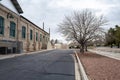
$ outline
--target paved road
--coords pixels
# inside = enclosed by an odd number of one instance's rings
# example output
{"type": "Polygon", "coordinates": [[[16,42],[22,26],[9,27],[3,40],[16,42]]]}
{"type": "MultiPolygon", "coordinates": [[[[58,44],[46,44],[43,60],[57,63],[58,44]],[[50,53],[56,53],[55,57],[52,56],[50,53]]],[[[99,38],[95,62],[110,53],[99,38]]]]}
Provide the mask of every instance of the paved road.
{"type": "Polygon", "coordinates": [[[74,61],[72,56],[70,55],[74,52],[71,50],[53,50],[51,51],[42,52],[38,54],[36,54],[26,55],[13,58],[10,59],[0,60],[0,80],[75,80],[74,61]]]}

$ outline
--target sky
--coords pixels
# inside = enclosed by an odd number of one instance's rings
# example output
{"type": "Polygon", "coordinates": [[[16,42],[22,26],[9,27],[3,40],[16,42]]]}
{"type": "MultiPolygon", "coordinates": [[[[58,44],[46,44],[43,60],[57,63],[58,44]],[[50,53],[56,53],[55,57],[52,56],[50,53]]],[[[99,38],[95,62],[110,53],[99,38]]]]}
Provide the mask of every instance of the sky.
{"type": "Polygon", "coordinates": [[[120,25],[120,0],[18,0],[18,1],[24,12],[22,15],[26,17],[26,18],[30,20],[34,23],[42,28],[42,25],[43,21],[45,25],[45,29],[48,33],[50,27],[51,33],[50,35],[51,39],[57,39],[61,41],[65,42],[65,38],[60,32],[59,34],[58,28],[58,24],[62,22],[62,21],[66,15],[71,15],[73,11],[79,11],[85,9],[90,9],[96,13],[94,14],[98,15],[96,16],[103,15],[107,18],[108,22],[109,20],[108,25],[104,26],[104,30],[105,28],[106,30],[110,28],[110,27],[114,27],[115,24],[120,25]]]}

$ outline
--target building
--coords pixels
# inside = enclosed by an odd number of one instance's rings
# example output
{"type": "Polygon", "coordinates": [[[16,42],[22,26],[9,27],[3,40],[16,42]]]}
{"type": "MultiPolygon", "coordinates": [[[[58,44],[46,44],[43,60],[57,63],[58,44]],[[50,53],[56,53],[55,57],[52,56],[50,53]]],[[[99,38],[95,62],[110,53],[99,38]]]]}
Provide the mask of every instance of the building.
{"type": "Polygon", "coordinates": [[[68,45],[66,44],[60,43],[56,43],[54,46],[55,49],[68,49],[68,45]]]}
{"type": "Polygon", "coordinates": [[[23,11],[19,4],[17,0],[1,0],[0,3],[0,53],[4,54],[11,53],[19,53],[24,52],[37,51],[43,49],[47,49],[47,44],[50,38],[50,34],[42,29],[38,26],[29,20],[22,16],[20,15],[24,12],[23,11]]]}
{"type": "Polygon", "coordinates": [[[80,44],[78,42],[74,41],[72,42],[70,42],[68,46],[69,46],[70,50],[71,49],[77,48],[75,49],[80,48],[80,44]]]}

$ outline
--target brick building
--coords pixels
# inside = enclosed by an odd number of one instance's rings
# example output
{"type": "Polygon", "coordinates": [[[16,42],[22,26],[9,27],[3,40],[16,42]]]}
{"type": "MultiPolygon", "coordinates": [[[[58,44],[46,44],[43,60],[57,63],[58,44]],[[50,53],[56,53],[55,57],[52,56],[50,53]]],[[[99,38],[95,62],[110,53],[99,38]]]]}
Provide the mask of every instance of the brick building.
{"type": "Polygon", "coordinates": [[[47,44],[50,38],[50,34],[45,31],[35,24],[29,20],[19,14],[22,14],[23,12],[17,0],[1,0],[0,3],[0,53],[4,54],[11,53],[17,53],[33,51],[37,51],[42,49],[46,49],[47,48],[47,44]]]}

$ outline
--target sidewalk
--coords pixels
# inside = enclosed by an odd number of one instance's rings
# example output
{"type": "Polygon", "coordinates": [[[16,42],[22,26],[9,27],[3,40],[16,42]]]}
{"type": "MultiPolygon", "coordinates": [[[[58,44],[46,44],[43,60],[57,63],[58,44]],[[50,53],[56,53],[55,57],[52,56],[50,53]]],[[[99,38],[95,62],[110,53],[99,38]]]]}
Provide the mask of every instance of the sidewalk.
{"type": "Polygon", "coordinates": [[[47,50],[43,50],[39,51],[31,52],[16,54],[18,53],[14,54],[7,54],[1,55],[0,53],[0,60],[7,59],[7,58],[11,58],[19,56],[26,55],[34,54],[45,51],[49,51],[47,50]]]}
{"type": "Polygon", "coordinates": [[[98,47],[94,49],[104,51],[106,52],[109,52],[120,53],[120,48],[116,48],[104,47],[98,47]]]}
{"type": "Polygon", "coordinates": [[[99,48],[93,49],[89,49],[90,52],[92,52],[105,56],[115,59],[120,60],[120,49],[112,48],[114,49],[103,47],[99,48]]]}

